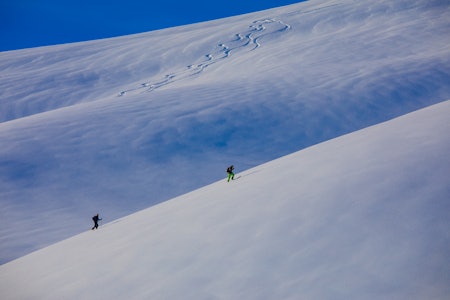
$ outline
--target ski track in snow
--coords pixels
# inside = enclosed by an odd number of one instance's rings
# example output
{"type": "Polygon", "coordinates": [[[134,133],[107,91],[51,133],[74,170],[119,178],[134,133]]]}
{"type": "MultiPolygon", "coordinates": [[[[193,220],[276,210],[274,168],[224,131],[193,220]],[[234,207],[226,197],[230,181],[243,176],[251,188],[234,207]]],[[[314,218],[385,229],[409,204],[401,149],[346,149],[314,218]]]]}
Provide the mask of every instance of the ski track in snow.
{"type": "Polygon", "coordinates": [[[119,96],[123,96],[132,92],[138,92],[142,93],[154,91],[154,90],[171,83],[185,79],[200,74],[209,66],[230,57],[231,53],[243,50],[253,51],[262,46],[260,42],[261,38],[266,36],[285,32],[289,30],[291,26],[278,19],[272,18],[265,18],[267,19],[254,20],[247,31],[235,34],[235,39],[226,42],[220,43],[216,46],[216,50],[203,56],[206,58],[203,62],[196,64],[191,64],[187,66],[182,70],[178,72],[167,74],[160,80],[144,82],[140,86],[119,92],[119,96]]]}
{"type": "MultiPolygon", "coordinates": [[[[319,0],[270,11],[201,24],[99,41],[4,53],[0,56],[1,74],[0,138],[3,142],[0,160],[1,221],[6,226],[0,226],[0,264],[78,233],[90,222],[91,212],[99,212],[109,221],[160,203],[223,178],[223,164],[230,162],[245,171],[267,161],[450,98],[450,58],[448,45],[443,38],[450,27],[450,6],[440,0],[391,1],[319,0]],[[52,214],[52,223],[46,218],[52,214]]],[[[244,172],[240,181],[253,177],[244,172]]]]}

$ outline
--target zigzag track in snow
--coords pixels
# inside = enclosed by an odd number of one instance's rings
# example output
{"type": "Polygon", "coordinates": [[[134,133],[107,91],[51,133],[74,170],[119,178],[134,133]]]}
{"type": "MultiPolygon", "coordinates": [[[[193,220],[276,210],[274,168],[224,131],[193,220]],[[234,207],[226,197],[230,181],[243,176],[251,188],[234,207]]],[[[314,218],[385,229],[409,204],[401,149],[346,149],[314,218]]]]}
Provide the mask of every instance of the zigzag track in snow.
{"type": "Polygon", "coordinates": [[[213,52],[204,55],[205,60],[197,64],[192,64],[177,72],[168,74],[158,80],[145,82],[134,88],[124,90],[119,93],[119,96],[123,96],[132,92],[142,93],[149,92],[171,83],[185,79],[192,76],[198,75],[204,71],[209,66],[225,59],[229,57],[232,53],[244,50],[252,51],[255,50],[261,46],[260,39],[266,36],[281,33],[289,30],[291,26],[278,19],[270,18],[253,21],[246,31],[235,34],[235,39],[217,44],[216,48],[213,52]]]}

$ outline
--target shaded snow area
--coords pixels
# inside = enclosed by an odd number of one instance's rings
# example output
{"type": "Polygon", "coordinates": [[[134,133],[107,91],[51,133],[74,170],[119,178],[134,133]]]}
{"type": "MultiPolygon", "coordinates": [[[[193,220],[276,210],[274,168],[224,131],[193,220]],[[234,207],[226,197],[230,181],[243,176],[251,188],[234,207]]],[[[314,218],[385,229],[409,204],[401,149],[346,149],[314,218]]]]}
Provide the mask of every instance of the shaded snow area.
{"type": "MultiPolygon", "coordinates": [[[[325,144],[320,143],[450,100],[450,3],[445,0],[313,0],[292,5],[224,19],[115,38],[0,53],[0,265],[85,231],[73,239],[1,267],[2,291],[28,293],[50,297],[76,298],[86,292],[99,293],[136,298],[151,296],[161,299],[211,299],[289,299],[301,294],[306,298],[385,297],[408,292],[408,298],[446,295],[442,281],[448,277],[441,250],[449,250],[443,215],[449,211],[443,197],[448,198],[448,124],[443,119],[448,103],[418,113],[417,123],[405,121],[412,129],[387,123],[366,132],[375,140],[352,141],[353,135],[325,144]],[[232,163],[243,176],[231,185],[222,185],[226,167],[232,163]],[[262,164],[303,149],[284,167],[269,168],[262,164]],[[103,218],[101,230],[91,233],[91,217],[98,212],[103,218]],[[40,277],[29,289],[20,288],[28,277],[40,277]],[[60,289],[51,295],[46,280],[53,280],[60,289]],[[42,276],[32,267],[47,263],[42,276]],[[27,276],[20,271],[22,265],[31,270],[27,276]],[[68,260],[65,267],[58,261],[61,256],[68,260]],[[393,135],[390,128],[408,134],[393,135]],[[147,211],[124,217],[155,205],[147,211]],[[205,186],[203,190],[180,196],[205,186]],[[91,289],[79,289],[92,283],[91,289]]],[[[360,140],[366,131],[355,134],[360,140]]]]}
{"type": "Polygon", "coordinates": [[[292,299],[449,299],[450,251],[450,176],[449,101],[337,138],[241,172],[229,183],[224,179],[150,208],[106,224],[95,231],[88,231],[0,266],[0,289],[4,299],[292,299]]]}

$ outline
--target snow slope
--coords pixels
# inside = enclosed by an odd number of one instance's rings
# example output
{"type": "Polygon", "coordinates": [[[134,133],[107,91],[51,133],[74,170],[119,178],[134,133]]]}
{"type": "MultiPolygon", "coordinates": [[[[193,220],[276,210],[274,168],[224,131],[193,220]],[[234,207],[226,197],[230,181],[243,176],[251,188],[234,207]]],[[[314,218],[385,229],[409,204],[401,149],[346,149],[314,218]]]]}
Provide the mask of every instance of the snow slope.
{"type": "Polygon", "coordinates": [[[450,186],[449,129],[450,100],[399,118],[334,139],[250,169],[238,174],[235,181],[228,183],[224,179],[156,206],[106,224],[96,231],[89,231],[0,266],[0,290],[4,299],[303,299],[447,299],[450,295],[450,256],[450,186]]]}
{"type": "Polygon", "coordinates": [[[307,147],[445,100],[450,98],[450,50],[448,39],[450,12],[448,1],[408,0],[389,1],[317,0],[225,19],[110,39],[0,53],[0,236],[0,264],[83,231],[91,226],[91,216],[98,212],[110,221],[148,207],[209,184],[224,177],[226,167],[233,162],[238,171],[247,170],[260,164],[307,147]]]}

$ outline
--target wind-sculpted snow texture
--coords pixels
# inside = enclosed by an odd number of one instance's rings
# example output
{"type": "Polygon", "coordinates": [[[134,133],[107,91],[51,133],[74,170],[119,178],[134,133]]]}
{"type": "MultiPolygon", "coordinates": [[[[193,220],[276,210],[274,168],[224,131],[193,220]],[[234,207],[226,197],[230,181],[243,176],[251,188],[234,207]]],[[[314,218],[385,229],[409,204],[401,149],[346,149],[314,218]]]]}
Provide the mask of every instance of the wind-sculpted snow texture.
{"type": "Polygon", "coordinates": [[[240,50],[247,50],[252,51],[261,46],[258,40],[267,35],[278,33],[288,30],[291,27],[279,20],[273,19],[265,19],[255,21],[249,26],[249,30],[245,32],[235,34],[235,39],[223,43],[219,43],[214,52],[206,54],[203,62],[189,65],[179,72],[169,74],[165,75],[163,79],[153,82],[146,82],[138,87],[120,92],[120,96],[126,95],[126,93],[143,90],[146,92],[152,91],[160,87],[176,81],[182,80],[191,76],[200,74],[205,68],[226,58],[240,50]]]}
{"type": "Polygon", "coordinates": [[[92,215],[99,212],[107,222],[159,203],[225,177],[225,168],[233,163],[238,172],[315,144],[373,125],[450,98],[450,50],[447,39],[450,26],[449,1],[405,0],[392,1],[314,0],[284,7],[213,21],[111,39],[0,53],[0,263],[5,262],[90,228],[92,215]]]}
{"type": "Polygon", "coordinates": [[[450,199],[450,155],[449,120],[450,100],[398,118],[328,141],[237,174],[241,178],[228,183],[224,179],[161,204],[103,225],[96,231],[89,231],[0,266],[0,291],[3,299],[75,299],[165,299],[178,300],[243,299],[249,300],[274,299],[292,300],[303,299],[372,299],[447,300],[449,295],[450,199]]]}

